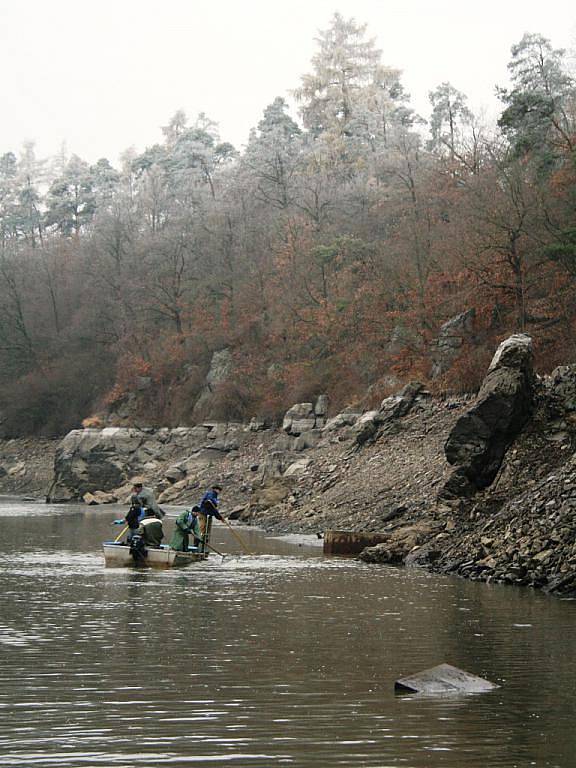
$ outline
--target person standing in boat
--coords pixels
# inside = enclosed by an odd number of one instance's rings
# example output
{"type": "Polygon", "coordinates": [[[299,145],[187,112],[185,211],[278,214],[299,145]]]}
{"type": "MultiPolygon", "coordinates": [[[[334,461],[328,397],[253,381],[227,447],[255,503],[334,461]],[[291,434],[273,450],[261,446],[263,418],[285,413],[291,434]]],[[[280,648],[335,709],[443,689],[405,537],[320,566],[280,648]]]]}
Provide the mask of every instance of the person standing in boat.
{"type": "Polygon", "coordinates": [[[211,525],[208,522],[214,517],[219,520],[224,520],[218,509],[219,499],[218,494],[222,489],[220,485],[214,484],[204,495],[200,503],[200,510],[198,514],[198,521],[201,538],[204,540],[208,529],[208,536],[211,525]]]}
{"type": "Polygon", "coordinates": [[[126,525],[128,528],[126,543],[130,544],[133,537],[138,530],[141,521],[144,516],[144,509],[139,499],[136,495],[132,495],[130,502],[130,507],[125,517],[113,521],[113,525],[126,525]]]}
{"type": "Polygon", "coordinates": [[[143,506],[147,509],[151,509],[156,517],[159,519],[163,518],[165,514],[158,505],[154,494],[151,489],[144,487],[140,481],[133,484],[133,492],[138,498],[143,506]]]}
{"type": "Polygon", "coordinates": [[[129,545],[133,537],[138,530],[140,523],[144,516],[144,510],[138,497],[134,495],[131,498],[131,503],[130,508],[124,520],[128,526],[127,542],[129,545]]]}
{"type": "Polygon", "coordinates": [[[175,523],[176,527],[170,543],[170,548],[177,551],[188,551],[189,545],[189,535],[193,534],[196,547],[200,541],[201,537],[198,519],[198,514],[200,511],[200,507],[196,505],[191,509],[187,509],[177,517],[175,523]]]}
{"type": "Polygon", "coordinates": [[[142,520],[138,529],[138,533],[142,538],[144,545],[151,548],[159,548],[164,537],[163,530],[162,520],[156,517],[153,509],[149,508],[145,510],[145,515],[142,520]]]}

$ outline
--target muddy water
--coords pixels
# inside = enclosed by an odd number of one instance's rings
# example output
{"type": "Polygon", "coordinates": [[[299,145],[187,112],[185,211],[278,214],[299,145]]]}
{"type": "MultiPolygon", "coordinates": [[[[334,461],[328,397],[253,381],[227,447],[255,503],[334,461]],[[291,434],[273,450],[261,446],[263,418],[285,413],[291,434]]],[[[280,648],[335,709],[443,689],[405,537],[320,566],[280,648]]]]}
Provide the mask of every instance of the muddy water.
{"type": "MultiPolygon", "coordinates": [[[[154,572],[104,569],[98,544],[118,530],[109,527],[115,511],[57,508],[4,501],[0,506],[0,766],[122,767],[189,766],[359,766],[425,768],[506,768],[530,766],[564,768],[576,765],[576,707],[575,604],[512,588],[471,584],[463,581],[333,559],[324,560],[318,547],[270,538],[241,528],[257,555],[218,557],[180,571],[154,572]],[[479,696],[430,698],[393,696],[394,678],[446,661],[502,684],[499,690],[479,696]]],[[[217,526],[213,542],[218,549],[238,554],[239,546],[226,529],[217,526]]]]}

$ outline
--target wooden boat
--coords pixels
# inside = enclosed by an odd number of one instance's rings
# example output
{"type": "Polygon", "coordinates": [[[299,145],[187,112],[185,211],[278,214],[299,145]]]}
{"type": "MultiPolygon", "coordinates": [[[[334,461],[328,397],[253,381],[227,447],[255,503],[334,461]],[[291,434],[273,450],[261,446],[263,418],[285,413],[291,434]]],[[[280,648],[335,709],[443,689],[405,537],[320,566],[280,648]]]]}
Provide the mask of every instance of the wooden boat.
{"type": "Polygon", "coordinates": [[[163,545],[159,548],[148,548],[146,557],[136,562],[131,553],[130,547],[119,542],[103,542],[103,548],[106,567],[148,567],[162,569],[187,566],[193,563],[203,561],[208,558],[208,553],[195,550],[184,552],[171,549],[167,545],[163,545]]]}

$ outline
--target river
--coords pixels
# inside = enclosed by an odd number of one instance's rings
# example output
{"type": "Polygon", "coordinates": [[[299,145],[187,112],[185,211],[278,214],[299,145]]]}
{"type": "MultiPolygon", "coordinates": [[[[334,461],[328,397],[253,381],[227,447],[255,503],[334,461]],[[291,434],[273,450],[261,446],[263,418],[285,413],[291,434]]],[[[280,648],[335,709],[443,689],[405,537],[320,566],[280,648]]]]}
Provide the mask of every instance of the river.
{"type": "Polygon", "coordinates": [[[244,528],[238,529],[256,555],[245,556],[225,526],[214,527],[213,545],[231,554],[171,572],[104,569],[99,543],[117,532],[109,523],[118,512],[110,508],[58,507],[5,500],[0,503],[0,586],[0,766],[42,766],[120,768],[175,766],[299,767],[520,768],[527,766],[567,768],[576,764],[575,706],[576,666],[574,627],[576,603],[513,587],[481,585],[411,570],[372,566],[345,559],[327,559],[307,539],[281,540],[244,528]],[[501,688],[483,695],[438,697],[396,696],[394,680],[445,661],[498,683],[501,688]]]}

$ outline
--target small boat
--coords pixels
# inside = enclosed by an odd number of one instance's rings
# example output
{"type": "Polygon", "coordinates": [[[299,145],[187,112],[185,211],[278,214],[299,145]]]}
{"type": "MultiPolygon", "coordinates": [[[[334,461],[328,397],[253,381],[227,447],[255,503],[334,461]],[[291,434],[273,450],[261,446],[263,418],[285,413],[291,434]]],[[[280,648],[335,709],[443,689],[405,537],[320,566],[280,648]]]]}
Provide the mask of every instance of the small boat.
{"type": "Polygon", "coordinates": [[[165,569],[187,566],[193,563],[203,561],[208,558],[208,553],[200,551],[195,548],[190,548],[188,552],[172,550],[168,545],[162,545],[158,548],[147,548],[145,556],[135,560],[130,547],[126,544],[109,541],[103,543],[103,548],[106,567],[128,567],[132,566],[165,569]]]}

